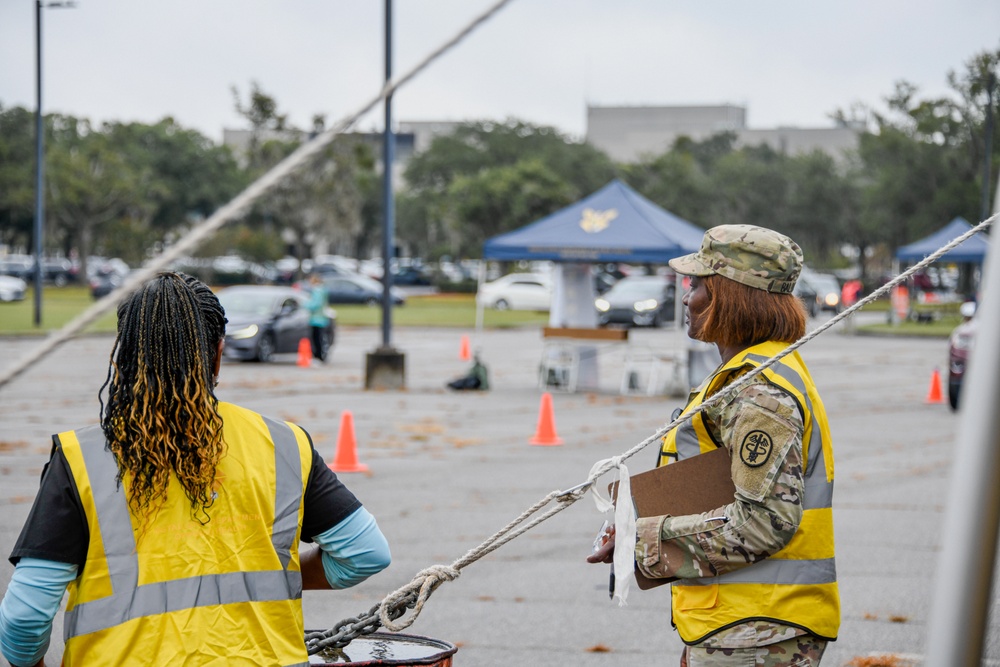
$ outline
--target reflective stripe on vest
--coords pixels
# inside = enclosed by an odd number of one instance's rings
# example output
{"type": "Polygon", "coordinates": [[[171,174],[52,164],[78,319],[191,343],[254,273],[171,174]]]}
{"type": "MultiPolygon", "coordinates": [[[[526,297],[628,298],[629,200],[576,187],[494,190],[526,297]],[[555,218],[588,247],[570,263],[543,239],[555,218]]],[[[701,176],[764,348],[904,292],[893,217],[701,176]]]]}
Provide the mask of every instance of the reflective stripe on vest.
{"type": "Polygon", "coordinates": [[[684,423],[675,429],[675,436],[676,450],[678,459],[686,459],[697,455],[701,453],[701,445],[695,429],[695,419],[701,426],[701,415],[699,414],[684,423]]]}
{"type": "Polygon", "coordinates": [[[91,486],[113,592],[111,596],[78,604],[64,616],[64,639],[107,629],[141,617],[212,605],[297,599],[302,595],[301,572],[287,570],[298,524],[298,513],[303,489],[300,455],[295,435],[288,425],[263,417],[274,443],[276,478],[275,510],[272,531],[272,543],[282,566],[282,570],[214,574],[142,585],[138,585],[139,565],[127,501],[117,482],[118,468],[113,454],[106,449],[106,439],[100,426],[92,426],[76,431],[91,486]]]}
{"type": "Polygon", "coordinates": [[[750,567],[744,568],[716,577],[696,579],[685,579],[682,585],[708,585],[720,583],[742,583],[787,585],[824,584],[837,582],[834,558],[805,561],[770,558],[759,562],[750,567]]]}

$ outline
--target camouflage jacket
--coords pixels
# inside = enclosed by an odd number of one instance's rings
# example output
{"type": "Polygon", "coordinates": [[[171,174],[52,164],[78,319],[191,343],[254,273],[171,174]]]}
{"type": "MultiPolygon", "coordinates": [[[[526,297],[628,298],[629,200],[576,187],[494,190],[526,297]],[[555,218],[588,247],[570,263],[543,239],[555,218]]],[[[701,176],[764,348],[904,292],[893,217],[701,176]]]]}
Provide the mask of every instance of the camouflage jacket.
{"type": "MultiPolygon", "coordinates": [[[[674,517],[652,517],[637,519],[636,558],[639,569],[648,576],[690,578],[711,577],[747,567],[781,550],[796,532],[803,512],[800,500],[803,490],[802,418],[795,400],[791,395],[759,376],[753,382],[704,410],[704,421],[714,440],[723,443],[730,449],[735,496],[731,504],[703,514],[674,517]],[[769,434],[773,444],[772,454],[764,466],[748,465],[736,450],[748,435],[756,429],[769,434]],[[653,551],[660,551],[656,560],[648,557],[653,551]]],[[[804,634],[801,630],[773,622],[751,621],[721,631],[701,642],[701,646],[733,648],[764,645],[804,634]]]]}

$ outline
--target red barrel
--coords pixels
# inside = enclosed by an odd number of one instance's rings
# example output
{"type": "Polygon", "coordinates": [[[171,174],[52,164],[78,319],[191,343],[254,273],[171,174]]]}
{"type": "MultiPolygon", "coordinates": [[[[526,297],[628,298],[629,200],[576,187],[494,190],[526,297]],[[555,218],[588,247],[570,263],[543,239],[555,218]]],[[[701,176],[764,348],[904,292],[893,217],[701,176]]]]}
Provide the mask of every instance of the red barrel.
{"type": "Polygon", "coordinates": [[[383,665],[416,665],[438,667],[452,667],[452,655],[456,653],[457,647],[450,643],[422,636],[378,632],[356,638],[348,645],[341,649],[326,649],[310,656],[310,665],[325,665],[331,667],[383,665]]]}

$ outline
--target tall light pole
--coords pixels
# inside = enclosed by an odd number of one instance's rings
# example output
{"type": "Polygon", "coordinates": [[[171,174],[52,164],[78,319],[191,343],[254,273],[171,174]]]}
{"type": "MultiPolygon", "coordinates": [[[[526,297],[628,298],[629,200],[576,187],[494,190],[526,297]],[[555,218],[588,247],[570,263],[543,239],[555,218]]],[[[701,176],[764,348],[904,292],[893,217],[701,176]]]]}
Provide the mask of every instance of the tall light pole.
{"type": "Polygon", "coordinates": [[[35,26],[36,30],[36,197],[34,231],[34,326],[41,327],[43,270],[42,266],[44,223],[44,124],[42,106],[42,8],[71,8],[76,5],[72,0],[44,2],[40,0],[36,0],[35,26]]]}
{"type": "MultiPolygon", "coordinates": [[[[391,294],[393,279],[391,265],[394,254],[394,201],[392,179],[392,172],[395,148],[392,127],[392,93],[386,96],[384,103],[383,164],[383,288],[382,311],[382,347],[391,347],[391,319],[393,304],[391,294]]],[[[384,28],[385,32],[385,81],[387,85],[392,79],[392,0],[385,0],[384,28]]]]}
{"type": "MultiPolygon", "coordinates": [[[[392,264],[394,254],[394,201],[392,185],[392,170],[395,148],[392,127],[392,96],[390,92],[384,100],[383,163],[383,252],[382,345],[366,356],[365,389],[405,389],[405,355],[391,345],[392,312],[393,304],[391,292],[393,283],[392,264]]],[[[384,28],[385,32],[385,82],[387,86],[392,80],[392,0],[385,0],[384,28]]]]}

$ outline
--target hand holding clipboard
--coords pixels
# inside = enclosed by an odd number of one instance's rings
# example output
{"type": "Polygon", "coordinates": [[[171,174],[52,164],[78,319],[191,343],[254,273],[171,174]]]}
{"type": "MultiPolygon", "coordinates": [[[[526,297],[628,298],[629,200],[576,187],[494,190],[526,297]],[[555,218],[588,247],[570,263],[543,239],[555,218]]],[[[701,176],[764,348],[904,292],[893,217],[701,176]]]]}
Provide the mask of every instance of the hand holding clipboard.
{"type": "MultiPolygon", "coordinates": [[[[735,487],[732,481],[729,452],[725,447],[721,447],[715,450],[632,476],[630,480],[632,499],[638,518],[661,516],[665,515],[678,516],[703,513],[733,503],[735,487]]],[[[639,589],[645,590],[673,581],[675,578],[649,579],[636,570],[635,575],[639,589]]],[[[610,547],[606,544],[588,558],[588,562],[610,562],[614,541],[610,539],[610,547]],[[596,558],[606,548],[608,561],[596,558]]],[[[617,481],[608,486],[612,499],[617,501],[617,481]]]]}

